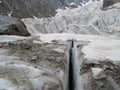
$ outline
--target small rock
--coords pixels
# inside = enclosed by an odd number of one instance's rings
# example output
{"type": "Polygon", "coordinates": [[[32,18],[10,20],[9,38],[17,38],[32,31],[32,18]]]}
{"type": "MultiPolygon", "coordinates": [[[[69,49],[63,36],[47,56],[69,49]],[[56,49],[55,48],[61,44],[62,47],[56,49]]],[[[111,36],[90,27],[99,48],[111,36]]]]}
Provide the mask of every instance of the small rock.
{"type": "Polygon", "coordinates": [[[92,72],[92,75],[94,79],[102,79],[106,77],[106,76],[103,70],[99,68],[91,68],[92,72]]]}

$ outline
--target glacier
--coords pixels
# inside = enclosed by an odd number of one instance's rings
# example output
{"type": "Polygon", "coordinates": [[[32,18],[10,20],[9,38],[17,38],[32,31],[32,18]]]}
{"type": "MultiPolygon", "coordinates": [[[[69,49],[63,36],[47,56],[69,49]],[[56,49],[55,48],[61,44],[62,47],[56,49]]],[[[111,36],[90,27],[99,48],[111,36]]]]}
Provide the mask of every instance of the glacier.
{"type": "Polygon", "coordinates": [[[28,30],[31,34],[38,34],[45,33],[43,34],[50,33],[73,33],[77,34],[92,35],[97,35],[108,36],[112,35],[119,36],[120,28],[119,29],[120,23],[120,9],[113,8],[105,11],[104,12],[101,8],[101,1],[95,1],[93,2],[91,1],[89,2],[83,6],[78,6],[80,7],[72,9],[68,8],[64,9],[66,10],[58,9],[57,11],[58,13],[54,16],[56,17],[46,18],[40,18],[42,19],[36,18],[32,18],[22,19],[22,20],[25,24],[28,30]]]}
{"type": "MultiPolygon", "coordinates": [[[[116,3],[107,7],[103,8],[103,0],[89,0],[91,1],[85,0],[59,0],[58,5],[59,3],[59,9],[56,10],[56,15],[54,11],[55,16],[53,15],[49,17],[39,17],[32,12],[26,19],[22,12],[19,18],[23,24],[24,23],[26,30],[32,35],[28,36],[2,35],[0,35],[0,90],[120,90],[120,47],[120,3],[116,3]]],[[[14,17],[14,11],[7,13],[9,17],[14,17]]],[[[23,4],[28,5],[27,9],[31,7],[27,1],[23,4]]],[[[42,0],[41,4],[45,4],[46,1],[42,0]]],[[[0,5],[3,4],[3,0],[1,0],[0,5]]],[[[50,4],[54,4],[54,0],[50,4]]],[[[37,1],[33,3],[34,5],[37,1]]]]}

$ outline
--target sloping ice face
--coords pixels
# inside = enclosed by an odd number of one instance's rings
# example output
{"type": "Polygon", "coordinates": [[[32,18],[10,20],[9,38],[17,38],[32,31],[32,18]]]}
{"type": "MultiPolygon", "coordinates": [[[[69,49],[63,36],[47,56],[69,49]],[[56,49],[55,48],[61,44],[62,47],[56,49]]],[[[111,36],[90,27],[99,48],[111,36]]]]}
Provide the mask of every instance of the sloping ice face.
{"type": "Polygon", "coordinates": [[[49,33],[72,33],[81,34],[85,34],[90,35],[88,34],[97,35],[119,35],[120,27],[119,29],[120,23],[120,9],[112,8],[114,9],[109,9],[105,11],[101,10],[101,1],[95,1],[93,2],[91,1],[86,4],[77,8],[72,9],[68,8],[64,9],[65,10],[59,9],[58,8],[57,13],[54,17],[48,18],[40,18],[42,19],[36,18],[32,18],[22,19],[22,20],[25,24],[28,30],[31,34],[49,33]]]}

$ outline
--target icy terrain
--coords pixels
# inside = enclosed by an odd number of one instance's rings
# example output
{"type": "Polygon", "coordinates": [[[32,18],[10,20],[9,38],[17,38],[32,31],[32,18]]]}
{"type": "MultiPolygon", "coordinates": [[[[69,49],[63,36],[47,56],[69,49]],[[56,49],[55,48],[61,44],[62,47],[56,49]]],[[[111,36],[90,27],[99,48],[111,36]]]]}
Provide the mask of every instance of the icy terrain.
{"type": "MultiPolygon", "coordinates": [[[[119,37],[120,33],[120,3],[115,4],[109,7],[105,10],[102,9],[102,1],[91,1],[85,4],[82,4],[76,8],[72,8],[60,9],[57,10],[57,14],[53,17],[47,18],[39,18],[32,16],[35,18],[28,18],[22,19],[27,29],[31,36],[27,37],[18,36],[2,35],[0,37],[0,90],[120,90],[120,41],[119,37]],[[72,64],[69,63],[72,61],[72,64]]],[[[67,0],[65,3],[69,2],[70,3],[72,0],[67,0]]],[[[69,4],[75,6],[74,3],[69,4]]],[[[77,2],[80,0],[73,0],[77,2]]],[[[0,2],[1,4],[3,0],[1,0],[0,2]]]]}
{"type": "Polygon", "coordinates": [[[82,4],[80,3],[84,3],[89,0],[0,0],[0,15],[7,15],[5,16],[20,18],[20,19],[22,18],[35,17],[33,16],[41,18],[42,17],[50,17],[55,15],[56,13],[56,9],[61,8],[69,7],[73,8],[78,7],[76,6],[82,4]]]}
{"type": "MultiPolygon", "coordinates": [[[[97,1],[93,2],[89,2],[85,5],[84,6],[80,6],[77,8],[72,9],[68,8],[65,10],[58,9],[57,12],[58,12],[55,17],[48,18],[44,18],[40,19],[36,18],[33,19],[33,18],[24,19],[22,20],[25,24],[26,25],[28,30],[31,34],[48,33],[72,33],[81,34],[85,34],[90,35],[88,34],[97,35],[106,35],[104,36],[110,35],[114,35],[119,36],[120,28],[119,29],[120,23],[120,9],[114,8],[109,9],[104,11],[102,10],[101,9],[102,3],[100,1],[97,1]]],[[[120,5],[119,3],[118,5],[120,5]]]]}

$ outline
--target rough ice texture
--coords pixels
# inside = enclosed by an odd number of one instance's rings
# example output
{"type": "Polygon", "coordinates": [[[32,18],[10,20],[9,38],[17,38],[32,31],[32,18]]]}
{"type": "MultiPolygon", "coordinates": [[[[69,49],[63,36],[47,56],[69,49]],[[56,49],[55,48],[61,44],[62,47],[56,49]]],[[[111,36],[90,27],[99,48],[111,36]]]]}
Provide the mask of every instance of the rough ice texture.
{"type": "Polygon", "coordinates": [[[92,75],[94,79],[102,79],[106,77],[105,73],[103,72],[105,71],[99,68],[91,68],[92,72],[92,75]]]}
{"type": "MultiPolygon", "coordinates": [[[[93,40],[91,37],[92,36],[86,36],[87,38],[83,40],[82,39],[82,37],[79,37],[81,40],[77,42],[77,46],[76,51],[77,53],[76,57],[76,61],[78,65],[76,65],[76,74],[79,76],[75,77],[78,81],[83,83],[84,87],[84,90],[115,90],[119,90],[120,85],[119,75],[120,73],[119,73],[120,55],[120,41],[119,39],[105,38],[106,37],[100,38],[99,36],[95,37],[95,35],[93,40]],[[83,79],[81,80],[77,79],[80,78],[79,77],[83,79]],[[110,77],[110,81],[109,79],[110,77]]],[[[79,88],[80,88],[80,85],[75,86],[79,88]]]]}
{"type": "MultiPolygon", "coordinates": [[[[83,56],[79,55],[79,53],[77,52],[74,54],[80,56],[78,57],[77,70],[78,70],[77,75],[79,75],[79,66],[83,63],[81,62],[83,61],[79,60],[79,57],[84,60],[94,60],[102,61],[107,59],[109,61],[116,62],[120,62],[119,58],[120,54],[120,40],[115,38],[116,37],[108,37],[96,35],[88,35],[70,34],[66,33],[62,34],[58,34],[54,33],[56,34],[41,34],[37,35],[36,39],[29,39],[26,41],[21,41],[13,42],[11,41],[22,40],[26,38],[16,37],[15,35],[15,38],[19,38],[18,39],[12,40],[14,36],[4,36],[4,38],[8,44],[6,43],[5,45],[5,41],[1,41],[0,58],[0,69],[1,83],[2,87],[0,89],[6,89],[9,87],[13,89],[14,90],[18,89],[19,90],[25,90],[23,89],[29,90],[45,88],[47,90],[51,89],[52,87],[52,90],[62,90],[62,85],[66,85],[66,79],[67,79],[66,75],[68,71],[67,70],[67,60],[65,54],[66,47],[65,42],[63,43],[61,42],[74,39],[76,41],[78,41],[78,45],[79,45],[79,40],[81,44],[83,42],[85,42],[81,48],[76,50],[83,54],[85,55],[83,56]],[[8,84],[8,87],[5,85],[8,84]],[[57,42],[59,41],[60,43],[57,42]]],[[[88,90],[90,89],[85,89],[88,90]]]]}
{"type": "Polygon", "coordinates": [[[99,1],[93,1],[95,2],[90,2],[83,6],[82,7],[80,6],[77,8],[72,9],[68,8],[65,10],[58,9],[57,11],[58,13],[54,16],[56,17],[46,18],[41,18],[43,19],[35,18],[31,18],[21,20],[25,23],[25,24],[29,32],[33,35],[33,34],[44,33],[71,33],[84,34],[101,35],[115,35],[119,36],[120,26],[120,9],[114,8],[109,9],[105,11],[101,10],[101,2],[99,1]]]}
{"type": "Polygon", "coordinates": [[[1,35],[0,38],[0,42],[10,42],[22,40],[27,39],[27,37],[17,36],[11,35],[13,36],[7,35],[1,35]]]}
{"type": "Polygon", "coordinates": [[[104,40],[100,40],[100,41],[97,40],[93,42],[88,44],[87,46],[83,47],[82,51],[85,55],[86,58],[90,60],[96,60],[103,61],[107,61],[120,62],[120,40],[107,40],[109,41],[104,40]]]}
{"type": "Polygon", "coordinates": [[[115,37],[110,37],[95,35],[87,35],[71,34],[66,34],[68,33],[64,34],[66,33],[60,34],[55,33],[53,34],[40,34],[40,40],[45,42],[49,42],[49,43],[53,41],[53,40],[60,41],[74,40],[79,41],[90,42],[82,48],[82,52],[85,54],[85,58],[87,58],[88,60],[92,60],[107,61],[105,60],[116,62],[120,62],[120,47],[119,49],[120,45],[120,40],[115,37]]]}
{"type": "Polygon", "coordinates": [[[59,43],[50,44],[48,43],[41,43],[33,42],[33,40],[37,41],[37,39],[20,37],[14,36],[1,36],[0,39],[2,39],[2,41],[0,43],[0,86],[0,90],[4,90],[2,89],[9,90],[66,90],[67,86],[67,82],[68,62],[67,58],[68,58],[66,54],[67,50],[65,43],[59,45],[59,43]]]}
{"type": "MultiPolygon", "coordinates": [[[[93,2],[95,3],[91,3],[91,2],[84,6],[73,9],[59,10],[56,16],[51,18],[47,18],[37,19],[39,18],[31,19],[23,19],[24,23],[26,24],[27,28],[31,34],[32,35],[38,35],[37,39],[33,40],[28,40],[28,42],[21,41],[19,42],[11,42],[14,41],[20,40],[27,39],[23,37],[11,36],[2,36],[0,37],[1,41],[0,48],[1,46],[0,53],[0,85],[1,85],[0,89],[24,90],[24,89],[28,90],[32,90],[36,89],[40,90],[62,90],[62,84],[64,89],[65,90],[66,82],[67,65],[67,61],[65,52],[66,48],[64,43],[60,43],[60,47],[57,43],[60,41],[74,40],[78,41],[78,46],[79,44],[79,40],[83,44],[78,47],[77,51],[74,55],[78,55],[77,59],[78,59],[76,66],[77,70],[77,77],[78,82],[82,82],[80,81],[83,80],[82,84],[88,83],[87,84],[87,89],[84,90],[89,90],[89,87],[93,85],[86,81],[92,77],[90,75],[88,79],[88,75],[83,76],[87,78],[79,77],[80,73],[81,66],[83,62],[82,60],[87,60],[92,62],[97,61],[108,61],[120,63],[120,40],[114,37],[98,36],[101,35],[118,35],[119,37],[120,25],[120,10],[115,8],[116,9],[110,9],[106,11],[102,11],[100,8],[100,2],[98,1],[93,2]],[[55,33],[53,34],[39,34],[41,33],[55,33]],[[67,34],[69,33],[80,33],[78,34],[67,34]],[[62,34],[56,34],[58,33],[64,33],[62,34]],[[86,35],[80,35],[82,34],[88,34],[86,35]],[[10,43],[5,43],[5,42],[9,42],[10,43]]],[[[81,87],[83,85],[76,84],[81,87]]],[[[114,89],[109,89],[112,90],[114,89]]]]}

